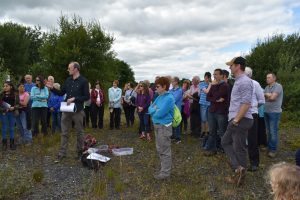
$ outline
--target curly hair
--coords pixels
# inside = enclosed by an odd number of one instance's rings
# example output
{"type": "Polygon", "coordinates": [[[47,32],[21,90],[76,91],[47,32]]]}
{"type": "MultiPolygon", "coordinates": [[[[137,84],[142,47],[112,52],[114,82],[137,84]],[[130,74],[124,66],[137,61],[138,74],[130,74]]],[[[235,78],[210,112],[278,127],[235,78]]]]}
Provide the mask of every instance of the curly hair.
{"type": "Polygon", "coordinates": [[[288,163],[282,162],[272,166],[268,172],[268,180],[271,185],[272,189],[272,193],[274,196],[274,200],[300,200],[300,167],[288,163]]]}

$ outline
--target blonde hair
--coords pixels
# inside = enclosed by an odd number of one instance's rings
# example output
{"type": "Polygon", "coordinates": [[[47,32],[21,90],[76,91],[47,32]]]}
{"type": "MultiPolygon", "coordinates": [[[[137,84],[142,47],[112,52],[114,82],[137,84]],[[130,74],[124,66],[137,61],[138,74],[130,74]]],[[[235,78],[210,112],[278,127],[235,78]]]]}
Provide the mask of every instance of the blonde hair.
{"type": "Polygon", "coordinates": [[[272,166],[268,172],[268,178],[269,182],[271,185],[272,189],[272,193],[274,196],[274,200],[300,200],[300,167],[288,163],[282,162],[272,166]]]}

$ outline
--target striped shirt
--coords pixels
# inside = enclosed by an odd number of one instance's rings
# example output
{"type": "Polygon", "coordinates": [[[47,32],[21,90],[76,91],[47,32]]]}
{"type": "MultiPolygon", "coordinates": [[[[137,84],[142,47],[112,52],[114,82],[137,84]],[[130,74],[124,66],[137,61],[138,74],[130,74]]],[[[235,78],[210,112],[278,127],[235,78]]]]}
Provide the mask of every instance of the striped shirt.
{"type": "Polygon", "coordinates": [[[199,104],[202,105],[210,106],[210,102],[206,100],[207,96],[207,95],[203,90],[203,89],[207,89],[209,85],[209,83],[207,83],[203,81],[204,82],[200,82],[199,86],[200,94],[199,104]]]}

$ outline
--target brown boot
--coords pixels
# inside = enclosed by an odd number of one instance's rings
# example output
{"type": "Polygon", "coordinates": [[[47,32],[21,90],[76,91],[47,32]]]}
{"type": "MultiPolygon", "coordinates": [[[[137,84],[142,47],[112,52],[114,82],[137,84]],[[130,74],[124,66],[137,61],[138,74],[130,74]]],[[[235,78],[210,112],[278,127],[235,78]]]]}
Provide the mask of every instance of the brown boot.
{"type": "Polygon", "coordinates": [[[235,171],[235,174],[229,177],[226,177],[225,180],[227,183],[233,184],[236,184],[238,187],[242,185],[244,181],[246,173],[246,169],[243,167],[239,166],[235,171]]]}

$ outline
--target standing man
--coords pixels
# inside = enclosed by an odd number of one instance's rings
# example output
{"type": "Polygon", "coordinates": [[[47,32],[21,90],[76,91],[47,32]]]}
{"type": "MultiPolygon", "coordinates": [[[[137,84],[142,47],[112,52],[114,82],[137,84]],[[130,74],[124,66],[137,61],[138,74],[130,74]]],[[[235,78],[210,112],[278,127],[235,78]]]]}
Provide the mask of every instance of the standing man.
{"type": "Polygon", "coordinates": [[[214,82],[211,87],[207,95],[207,101],[209,101],[211,106],[210,106],[208,114],[209,132],[210,132],[207,143],[207,148],[204,155],[209,156],[216,154],[218,147],[220,150],[221,146],[220,141],[226,130],[227,124],[227,119],[229,104],[229,92],[228,90],[229,86],[223,79],[223,71],[220,69],[215,69],[213,74],[214,78],[214,82]]]}
{"type": "Polygon", "coordinates": [[[276,75],[273,73],[268,73],[267,76],[267,85],[264,91],[266,102],[265,107],[265,111],[264,115],[266,127],[268,134],[268,149],[269,151],[268,156],[272,158],[273,158],[277,155],[276,154],[278,143],[278,134],[280,118],[282,110],[281,105],[282,107],[283,95],[283,89],[281,85],[282,84],[277,83],[276,80],[276,75]]]}
{"type": "Polygon", "coordinates": [[[60,160],[66,157],[67,148],[68,146],[69,130],[72,126],[72,121],[74,121],[75,127],[77,134],[77,155],[76,159],[79,159],[82,153],[83,147],[83,123],[84,113],[83,108],[84,101],[88,100],[90,97],[89,91],[89,87],[87,79],[80,75],[80,66],[78,62],[71,62],[68,66],[68,71],[70,76],[68,77],[63,85],[60,90],[55,89],[52,84],[47,84],[47,88],[48,87],[55,93],[61,96],[66,95],[66,100],[67,104],[75,103],[76,108],[75,112],[62,112],[61,125],[62,132],[61,137],[61,147],[58,154],[58,159],[60,160]]]}
{"type": "Polygon", "coordinates": [[[231,166],[235,173],[233,176],[225,178],[227,182],[235,184],[240,187],[244,179],[246,173],[247,161],[247,147],[246,142],[248,131],[251,127],[253,123],[253,118],[250,109],[252,101],[253,84],[251,79],[245,75],[246,60],[242,57],[235,57],[230,61],[226,63],[230,67],[231,73],[235,76],[235,81],[234,85],[232,89],[231,96],[228,119],[229,123],[226,132],[222,138],[221,143],[226,153],[230,160],[231,166]]]}
{"type": "MultiPolygon", "coordinates": [[[[259,156],[258,135],[258,109],[261,105],[265,104],[265,100],[263,91],[259,83],[256,81],[252,79],[253,84],[252,103],[251,107],[250,109],[252,114],[253,120],[253,124],[251,128],[249,129],[248,134],[248,152],[250,164],[250,167],[247,169],[250,171],[255,171],[258,169],[259,163],[259,156]]],[[[250,67],[246,67],[245,72],[245,73],[250,79],[252,76],[252,70],[250,67]]]]}
{"type": "Polygon", "coordinates": [[[32,75],[27,74],[27,76],[26,74],[24,78],[26,82],[24,85],[25,89],[25,92],[28,92],[30,95],[31,89],[34,85],[35,87],[35,83],[32,82],[32,75]]]}

